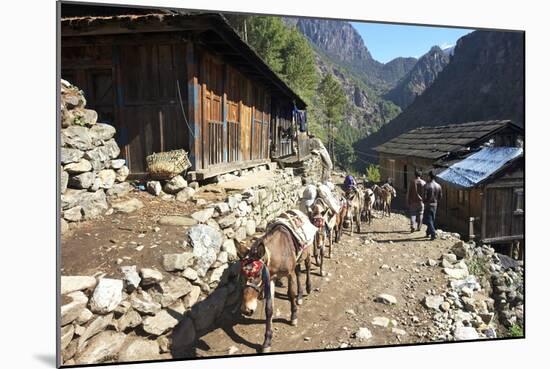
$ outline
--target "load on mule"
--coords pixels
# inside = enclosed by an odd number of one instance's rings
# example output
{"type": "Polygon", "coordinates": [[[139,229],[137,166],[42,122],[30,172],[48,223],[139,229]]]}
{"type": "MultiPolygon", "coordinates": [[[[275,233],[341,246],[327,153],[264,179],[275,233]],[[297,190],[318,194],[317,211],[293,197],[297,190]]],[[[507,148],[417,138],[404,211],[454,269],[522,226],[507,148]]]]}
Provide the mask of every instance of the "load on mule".
{"type": "Polygon", "coordinates": [[[265,298],[266,328],[264,340],[262,346],[262,352],[269,352],[271,348],[272,336],[272,320],[274,300],[274,279],[288,277],[288,296],[291,307],[291,325],[297,325],[297,305],[301,305],[303,296],[302,286],[300,281],[301,271],[300,265],[303,260],[306,270],[306,290],[309,295],[311,291],[310,268],[310,251],[317,228],[311,223],[305,214],[298,210],[291,210],[284,213],[270,224],[265,234],[254,242],[247,254],[241,261],[241,274],[244,284],[242,292],[241,312],[247,316],[253,315],[257,307],[258,300],[265,298]]]}

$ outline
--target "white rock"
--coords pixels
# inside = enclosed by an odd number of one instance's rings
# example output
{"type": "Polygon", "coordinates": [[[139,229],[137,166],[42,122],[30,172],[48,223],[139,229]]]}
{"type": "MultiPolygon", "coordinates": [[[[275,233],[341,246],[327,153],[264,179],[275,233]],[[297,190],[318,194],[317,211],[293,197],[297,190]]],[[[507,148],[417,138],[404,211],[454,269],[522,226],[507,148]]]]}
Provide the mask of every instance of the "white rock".
{"type": "Polygon", "coordinates": [[[375,301],[378,302],[391,305],[391,304],[395,304],[397,303],[397,299],[393,296],[388,294],[380,294],[376,297],[375,301]]]}
{"type": "Polygon", "coordinates": [[[365,327],[361,327],[355,334],[355,338],[361,341],[365,341],[370,339],[371,337],[372,339],[372,334],[370,330],[369,329],[365,327]]]}
{"type": "Polygon", "coordinates": [[[158,283],[163,280],[163,276],[162,273],[156,270],[148,268],[142,268],[140,271],[140,275],[142,279],[141,284],[144,286],[146,286],[158,283]]]}
{"type": "Polygon", "coordinates": [[[444,301],[444,300],[443,296],[437,295],[433,296],[425,296],[423,303],[427,308],[435,310],[439,310],[440,306],[444,301]]]}
{"type": "Polygon", "coordinates": [[[193,213],[191,216],[195,220],[200,223],[206,223],[212,216],[214,212],[214,208],[207,208],[193,213]]]}
{"type": "Polygon", "coordinates": [[[64,166],[64,170],[68,172],[70,174],[78,174],[91,171],[92,170],[92,166],[90,162],[88,160],[84,159],[80,159],[79,161],[74,163],[70,163],[64,166]]]}
{"type": "Polygon", "coordinates": [[[182,202],[186,202],[195,194],[196,190],[190,187],[185,187],[187,188],[184,188],[176,194],[176,201],[182,202]]]}
{"type": "Polygon", "coordinates": [[[79,354],[75,360],[76,364],[90,364],[101,363],[114,358],[118,353],[124,342],[126,335],[112,331],[105,331],[98,334],[91,339],[86,346],[83,351],[79,354]]]}
{"type": "Polygon", "coordinates": [[[190,292],[184,297],[183,301],[186,308],[190,308],[191,307],[197,302],[199,297],[200,297],[201,289],[199,286],[193,285],[190,292]]]}
{"type": "Polygon", "coordinates": [[[122,300],[122,296],[123,284],[122,280],[106,278],[103,278],[99,280],[90,301],[90,310],[95,313],[106,314],[114,310],[119,305],[122,300]]]}
{"type": "Polygon", "coordinates": [[[160,352],[159,344],[155,341],[137,337],[126,341],[118,354],[118,362],[131,362],[138,361],[157,360],[161,359],[160,352]]]}
{"type": "Polygon", "coordinates": [[[146,314],[155,314],[161,310],[161,305],[153,300],[150,294],[145,291],[138,291],[130,296],[130,301],[132,308],[141,313],[146,314]]]}
{"type": "Polygon", "coordinates": [[[194,261],[194,257],[193,253],[189,252],[173,254],[167,254],[163,255],[163,261],[162,259],[163,266],[166,271],[172,271],[183,270],[188,267],[192,265],[194,261]]]}
{"type": "Polygon", "coordinates": [[[84,331],[80,336],[78,343],[78,350],[82,350],[86,341],[93,336],[98,333],[104,330],[111,322],[113,317],[113,313],[103,316],[98,316],[86,327],[84,331]]]}
{"type": "Polygon", "coordinates": [[[471,327],[457,327],[454,332],[455,341],[456,340],[460,341],[463,340],[473,340],[478,339],[480,338],[475,328],[471,327]]]}
{"type": "Polygon", "coordinates": [[[196,262],[196,269],[200,277],[203,277],[212,264],[216,261],[217,255],[221,247],[222,239],[220,232],[209,226],[200,224],[192,227],[188,232],[189,237],[191,241],[196,262]]]}
{"type": "Polygon", "coordinates": [[[159,181],[150,181],[146,183],[147,191],[151,194],[155,196],[159,196],[162,191],[162,187],[159,181]]]}
{"type": "Polygon", "coordinates": [[[382,327],[388,327],[390,324],[390,319],[385,317],[374,317],[372,321],[372,325],[382,327]]]}
{"type": "Polygon", "coordinates": [[[444,271],[450,278],[455,279],[463,279],[469,275],[469,273],[467,269],[460,269],[448,268],[444,268],[444,271]]]}
{"type": "Polygon", "coordinates": [[[181,275],[191,281],[194,281],[198,279],[198,274],[194,269],[190,268],[186,268],[181,275]]]}
{"type": "Polygon", "coordinates": [[[126,288],[128,292],[131,292],[138,287],[141,281],[141,278],[140,278],[135,265],[131,266],[124,266],[120,267],[120,270],[124,277],[123,278],[126,288]]]}
{"type": "Polygon", "coordinates": [[[164,186],[164,192],[168,193],[169,194],[175,194],[187,187],[187,181],[181,176],[179,175],[175,177],[166,182],[164,186]]]}
{"type": "Polygon", "coordinates": [[[61,296],[75,291],[80,291],[93,288],[96,286],[97,282],[95,278],[90,276],[61,276],[61,296]]]}
{"type": "Polygon", "coordinates": [[[88,299],[84,293],[80,291],[76,291],[68,294],[65,296],[71,301],[61,306],[61,326],[68,324],[77,319],[84,309],[85,309],[88,302],[88,299]]]}
{"type": "Polygon", "coordinates": [[[161,335],[170,329],[174,328],[179,322],[175,317],[166,310],[162,310],[153,316],[147,317],[143,320],[143,330],[148,333],[157,336],[161,335]]]}
{"type": "Polygon", "coordinates": [[[226,252],[227,252],[228,260],[229,261],[234,261],[238,259],[237,249],[235,245],[235,243],[233,239],[228,239],[223,242],[221,249],[222,250],[226,252]]]}
{"type": "Polygon", "coordinates": [[[124,213],[130,213],[135,211],[144,207],[144,204],[139,200],[135,198],[131,199],[114,203],[112,203],[112,206],[115,212],[124,213]]]}

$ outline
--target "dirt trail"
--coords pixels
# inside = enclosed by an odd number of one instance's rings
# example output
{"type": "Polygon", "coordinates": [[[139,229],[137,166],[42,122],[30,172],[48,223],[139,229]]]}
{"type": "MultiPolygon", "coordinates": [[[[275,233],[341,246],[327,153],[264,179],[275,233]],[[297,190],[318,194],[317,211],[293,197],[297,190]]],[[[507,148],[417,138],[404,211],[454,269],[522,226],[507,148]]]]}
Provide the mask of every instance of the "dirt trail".
{"type": "MultiPolygon", "coordinates": [[[[295,327],[289,324],[290,307],[286,297],[286,287],[277,287],[274,311],[274,334],[272,352],[345,347],[355,347],[431,341],[428,331],[433,325],[428,312],[420,303],[430,288],[437,293],[444,291],[447,281],[440,267],[426,266],[427,259],[437,259],[449,250],[455,241],[443,240],[429,241],[424,235],[425,231],[410,233],[407,217],[394,213],[391,218],[375,218],[371,226],[363,225],[363,233],[350,235],[346,229],[342,240],[334,249],[332,258],[325,261],[327,276],[320,278],[318,268],[314,265],[312,282],[314,290],[305,300],[298,313],[299,325],[295,327]],[[386,305],[373,301],[379,293],[391,294],[398,300],[396,305],[386,305]],[[379,327],[372,324],[373,317],[386,317],[396,323],[393,327],[403,331],[392,330],[392,324],[388,327],[379,327]],[[353,337],[360,327],[368,327],[373,337],[363,343],[353,337]]],[[[252,318],[241,317],[239,313],[225,312],[220,321],[220,326],[200,338],[193,356],[212,356],[256,353],[262,343],[264,334],[263,311],[259,309],[252,318]]]]}

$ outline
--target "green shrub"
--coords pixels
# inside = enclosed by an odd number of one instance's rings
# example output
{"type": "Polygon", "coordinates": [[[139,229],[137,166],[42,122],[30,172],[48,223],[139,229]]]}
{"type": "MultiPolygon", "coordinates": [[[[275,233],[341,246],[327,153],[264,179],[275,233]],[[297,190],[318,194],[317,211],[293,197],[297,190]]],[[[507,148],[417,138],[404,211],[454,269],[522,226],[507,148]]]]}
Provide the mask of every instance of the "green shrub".
{"type": "Polygon", "coordinates": [[[511,337],[522,337],[524,336],[523,327],[519,326],[521,325],[513,324],[508,330],[508,335],[511,337]]]}
{"type": "Polygon", "coordinates": [[[376,183],[380,182],[380,170],[378,165],[376,165],[370,164],[368,168],[367,169],[367,177],[368,181],[372,183],[372,182],[376,183]]]}

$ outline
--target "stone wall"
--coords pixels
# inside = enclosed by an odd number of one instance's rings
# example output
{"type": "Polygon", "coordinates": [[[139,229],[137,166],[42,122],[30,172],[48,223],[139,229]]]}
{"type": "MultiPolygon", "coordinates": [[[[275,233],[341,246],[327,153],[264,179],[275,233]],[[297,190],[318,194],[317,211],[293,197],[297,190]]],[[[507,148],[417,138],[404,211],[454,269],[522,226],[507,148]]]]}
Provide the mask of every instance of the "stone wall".
{"type": "Polygon", "coordinates": [[[120,276],[106,276],[99,279],[87,276],[63,276],[61,282],[62,305],[61,310],[61,341],[62,357],[64,365],[124,361],[164,359],[183,356],[188,348],[205,332],[214,325],[224,310],[234,306],[239,300],[238,276],[239,266],[236,243],[265,230],[268,222],[287,209],[294,208],[302,190],[301,179],[294,176],[291,169],[276,171],[276,178],[270,183],[229,195],[223,202],[205,204],[204,208],[186,217],[164,218],[161,222],[191,226],[188,230],[180,253],[162,255],[163,271],[131,265],[120,266],[120,276]]]}
{"type": "Polygon", "coordinates": [[[129,172],[124,159],[118,159],[120,150],[114,138],[116,131],[111,125],[97,122],[98,116],[94,110],[86,109],[86,101],[81,90],[65,81],[61,81],[61,147],[60,158],[61,166],[60,170],[61,202],[61,226],[62,232],[68,228],[67,222],[77,222],[81,220],[93,219],[107,212],[110,207],[107,197],[115,197],[131,190],[130,184],[124,182],[128,176],[129,172]]]}

